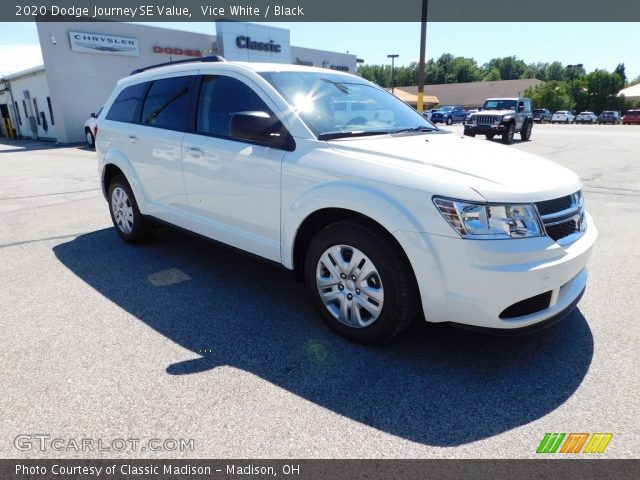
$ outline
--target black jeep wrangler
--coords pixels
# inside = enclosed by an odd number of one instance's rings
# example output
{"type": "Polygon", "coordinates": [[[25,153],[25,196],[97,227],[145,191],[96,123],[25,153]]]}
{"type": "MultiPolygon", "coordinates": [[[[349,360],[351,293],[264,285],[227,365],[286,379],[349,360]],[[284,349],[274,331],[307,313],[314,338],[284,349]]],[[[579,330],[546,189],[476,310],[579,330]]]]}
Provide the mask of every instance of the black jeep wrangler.
{"type": "Polygon", "coordinates": [[[533,121],[532,101],[528,98],[493,98],[485,101],[481,110],[468,116],[464,123],[464,134],[472,137],[478,134],[484,134],[487,139],[492,139],[497,135],[501,135],[503,144],[513,144],[514,133],[520,133],[522,141],[528,141],[531,137],[533,121]]]}

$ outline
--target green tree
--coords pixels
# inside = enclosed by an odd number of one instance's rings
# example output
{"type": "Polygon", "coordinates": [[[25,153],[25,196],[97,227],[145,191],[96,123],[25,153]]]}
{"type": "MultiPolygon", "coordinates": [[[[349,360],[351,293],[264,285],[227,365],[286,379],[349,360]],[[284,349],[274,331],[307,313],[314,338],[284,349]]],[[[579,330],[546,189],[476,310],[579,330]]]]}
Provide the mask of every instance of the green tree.
{"type": "Polygon", "coordinates": [[[564,79],[565,68],[560,62],[556,61],[550,64],[546,69],[546,76],[545,81],[559,81],[564,79]]]}
{"type": "Polygon", "coordinates": [[[570,87],[565,81],[550,81],[540,85],[528,88],[524,91],[524,96],[531,98],[534,108],[546,108],[553,112],[560,110],[564,110],[571,109],[570,87]]]}
{"type": "Polygon", "coordinates": [[[484,65],[484,69],[485,75],[495,68],[500,72],[500,76],[502,80],[522,79],[527,67],[524,61],[520,60],[515,56],[508,56],[510,57],[494,58],[484,65]]]}
{"type": "Polygon", "coordinates": [[[614,72],[620,76],[624,84],[626,85],[627,81],[627,80],[624,63],[619,63],[614,71],[614,72]]]}
{"type": "Polygon", "coordinates": [[[604,70],[596,70],[585,76],[583,94],[587,96],[587,104],[589,109],[598,112],[605,110],[622,110],[625,106],[625,98],[616,96],[624,86],[624,82],[618,73],[611,73],[604,70]]]}
{"type": "Polygon", "coordinates": [[[485,73],[482,79],[484,81],[497,81],[502,80],[499,69],[494,67],[489,72],[485,73]]]}

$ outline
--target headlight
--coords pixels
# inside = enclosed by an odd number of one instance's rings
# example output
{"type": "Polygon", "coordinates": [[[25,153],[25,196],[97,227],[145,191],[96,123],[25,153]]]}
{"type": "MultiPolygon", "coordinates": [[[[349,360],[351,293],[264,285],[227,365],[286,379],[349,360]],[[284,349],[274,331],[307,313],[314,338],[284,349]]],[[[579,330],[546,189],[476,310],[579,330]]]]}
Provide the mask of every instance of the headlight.
{"type": "Polygon", "coordinates": [[[493,124],[496,125],[500,125],[498,124],[502,123],[503,117],[499,116],[495,116],[497,117],[494,117],[493,124]]]}
{"type": "Polygon", "coordinates": [[[532,204],[514,205],[516,204],[500,205],[466,202],[434,197],[433,202],[446,220],[461,237],[469,239],[502,239],[535,237],[542,236],[543,232],[537,212],[532,204]]]}

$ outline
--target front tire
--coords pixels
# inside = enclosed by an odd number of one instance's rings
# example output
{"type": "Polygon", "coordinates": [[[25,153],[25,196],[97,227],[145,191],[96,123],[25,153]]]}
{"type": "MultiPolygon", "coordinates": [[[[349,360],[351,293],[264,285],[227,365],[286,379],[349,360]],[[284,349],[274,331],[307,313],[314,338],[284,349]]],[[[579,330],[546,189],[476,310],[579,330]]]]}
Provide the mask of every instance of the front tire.
{"type": "Polygon", "coordinates": [[[486,139],[489,140],[493,140],[495,136],[494,134],[485,134],[486,139]]]}
{"type": "Polygon", "coordinates": [[[512,144],[514,140],[514,136],[515,128],[513,123],[509,123],[507,129],[502,135],[502,142],[505,144],[512,144]]]}
{"type": "Polygon", "coordinates": [[[145,243],[151,238],[153,231],[153,225],[148,222],[141,214],[129,183],[123,175],[116,175],[111,182],[109,186],[108,195],[110,210],[110,215],[116,231],[120,237],[128,243],[137,244],[145,243]]]}
{"type": "Polygon", "coordinates": [[[451,117],[448,117],[446,120],[446,125],[452,125],[453,122],[451,117]]]}
{"type": "Polygon", "coordinates": [[[319,314],[330,328],[353,341],[366,344],[386,341],[401,333],[416,317],[419,303],[416,282],[408,261],[388,233],[356,220],[345,220],[330,225],[318,232],[311,242],[306,256],[305,269],[305,279],[319,314]]]}

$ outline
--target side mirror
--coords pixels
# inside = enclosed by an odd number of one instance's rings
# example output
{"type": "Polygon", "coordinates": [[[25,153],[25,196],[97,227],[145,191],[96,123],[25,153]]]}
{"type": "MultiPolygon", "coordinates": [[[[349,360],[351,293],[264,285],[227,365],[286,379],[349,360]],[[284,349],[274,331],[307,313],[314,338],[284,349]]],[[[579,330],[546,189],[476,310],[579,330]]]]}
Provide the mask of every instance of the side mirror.
{"type": "Polygon", "coordinates": [[[92,118],[97,118],[97,117],[96,113],[91,113],[90,116],[92,118]]]}
{"type": "Polygon", "coordinates": [[[519,112],[523,112],[525,107],[523,106],[525,105],[520,105],[519,104],[518,109],[517,111],[519,112]]]}
{"type": "Polygon", "coordinates": [[[292,151],[296,148],[293,139],[282,123],[276,118],[271,117],[268,113],[260,111],[249,111],[247,112],[240,112],[233,114],[230,123],[229,134],[231,138],[259,143],[269,147],[278,148],[292,151]]]}

